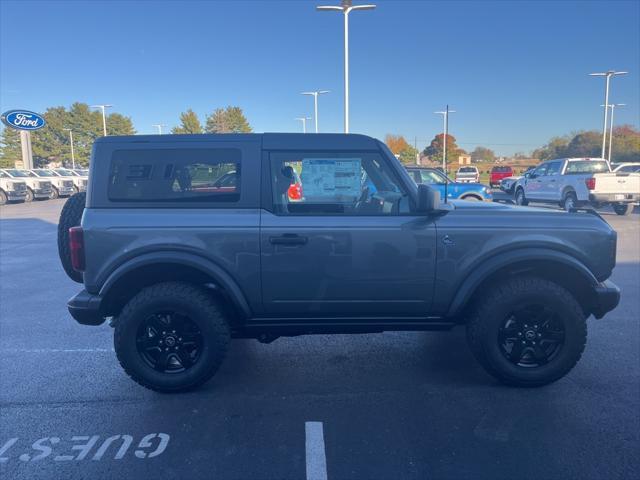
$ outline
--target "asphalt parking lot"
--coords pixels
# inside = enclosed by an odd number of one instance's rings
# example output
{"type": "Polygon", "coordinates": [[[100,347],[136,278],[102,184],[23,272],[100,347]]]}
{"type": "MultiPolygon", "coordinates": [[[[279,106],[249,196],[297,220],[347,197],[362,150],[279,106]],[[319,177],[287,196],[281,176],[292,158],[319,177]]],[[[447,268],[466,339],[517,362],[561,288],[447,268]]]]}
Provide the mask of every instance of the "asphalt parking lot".
{"type": "Polygon", "coordinates": [[[427,479],[434,478],[605,479],[638,478],[640,454],[640,211],[623,218],[605,210],[602,215],[619,232],[618,265],[612,278],[622,289],[621,305],[602,320],[590,319],[588,345],[579,365],[564,379],[541,389],[517,389],[500,386],[477,365],[466,345],[464,331],[285,338],[265,346],[253,340],[234,340],[221,371],[199,391],[177,395],[163,395],[144,390],[126,377],[114,356],[110,326],[84,327],[75,323],[66,311],[66,301],[82,287],[67,278],[57,260],[56,221],[64,200],[5,206],[0,209],[0,476],[7,479],[106,478],[165,478],[280,479],[323,478],[325,467],[328,479],[427,479]]]}

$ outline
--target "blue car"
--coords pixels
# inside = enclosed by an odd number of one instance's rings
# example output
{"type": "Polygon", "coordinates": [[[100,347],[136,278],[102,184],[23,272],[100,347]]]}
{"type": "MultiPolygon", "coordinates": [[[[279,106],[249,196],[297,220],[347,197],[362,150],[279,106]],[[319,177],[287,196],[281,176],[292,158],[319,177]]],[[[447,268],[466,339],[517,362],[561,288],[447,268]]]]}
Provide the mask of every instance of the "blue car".
{"type": "Polygon", "coordinates": [[[492,195],[491,190],[488,186],[478,183],[458,183],[448,178],[439,170],[434,168],[420,167],[408,167],[407,170],[414,181],[418,184],[426,184],[439,190],[442,199],[445,195],[445,185],[448,179],[447,194],[447,199],[456,199],[480,201],[492,201],[492,195]]]}

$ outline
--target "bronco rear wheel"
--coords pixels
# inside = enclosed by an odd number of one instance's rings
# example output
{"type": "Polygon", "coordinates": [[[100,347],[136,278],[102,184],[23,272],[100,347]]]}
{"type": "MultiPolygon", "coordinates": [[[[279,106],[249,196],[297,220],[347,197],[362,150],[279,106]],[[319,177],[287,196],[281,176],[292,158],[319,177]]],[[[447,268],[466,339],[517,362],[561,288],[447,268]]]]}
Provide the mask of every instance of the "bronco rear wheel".
{"type": "Polygon", "coordinates": [[[550,281],[533,277],[505,281],[484,296],[478,303],[472,314],[467,327],[469,345],[476,358],[486,371],[505,384],[526,387],[542,386],[557,380],[569,372],[580,359],[586,343],[587,331],[585,315],[577,301],[566,289],[550,281]]]}
{"type": "Polygon", "coordinates": [[[72,196],[66,201],[60,214],[58,226],[58,234],[57,239],[59,256],[62,266],[69,278],[79,283],[83,283],[83,275],[79,272],[75,271],[72,266],[69,242],[69,229],[80,225],[86,201],[86,192],[82,192],[72,196]]]}
{"type": "Polygon", "coordinates": [[[166,282],[147,287],[130,300],[115,320],[114,344],[117,357],[124,370],[134,381],[147,388],[162,392],[179,392],[193,389],[210,379],[218,369],[225,356],[230,336],[229,328],[221,309],[207,291],[197,286],[181,282],[166,282]]]}

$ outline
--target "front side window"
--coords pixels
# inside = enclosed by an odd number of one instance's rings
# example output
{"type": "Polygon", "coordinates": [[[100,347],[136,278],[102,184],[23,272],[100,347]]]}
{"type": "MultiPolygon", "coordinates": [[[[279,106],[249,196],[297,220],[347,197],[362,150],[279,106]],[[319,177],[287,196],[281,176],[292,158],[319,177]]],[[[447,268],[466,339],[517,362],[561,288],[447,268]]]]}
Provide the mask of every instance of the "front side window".
{"type": "Polygon", "coordinates": [[[556,162],[551,162],[547,165],[547,169],[545,175],[549,176],[552,175],[557,175],[560,171],[561,166],[562,162],[558,161],[556,162]]]}
{"type": "Polygon", "coordinates": [[[121,150],[113,153],[108,191],[109,199],[115,201],[170,202],[191,202],[195,201],[214,202],[235,202],[239,200],[240,192],[240,149],[152,149],[148,150],[121,150]]]}
{"type": "Polygon", "coordinates": [[[421,183],[426,184],[442,184],[447,182],[444,176],[435,171],[431,170],[421,170],[420,173],[421,179],[421,183]]]}
{"type": "Polygon", "coordinates": [[[531,173],[536,176],[541,176],[545,175],[548,167],[548,164],[543,164],[539,166],[531,173]]]}
{"type": "Polygon", "coordinates": [[[271,184],[274,212],[283,215],[391,215],[409,212],[409,197],[391,169],[377,153],[329,153],[325,154],[311,153],[271,154],[271,184]]]}

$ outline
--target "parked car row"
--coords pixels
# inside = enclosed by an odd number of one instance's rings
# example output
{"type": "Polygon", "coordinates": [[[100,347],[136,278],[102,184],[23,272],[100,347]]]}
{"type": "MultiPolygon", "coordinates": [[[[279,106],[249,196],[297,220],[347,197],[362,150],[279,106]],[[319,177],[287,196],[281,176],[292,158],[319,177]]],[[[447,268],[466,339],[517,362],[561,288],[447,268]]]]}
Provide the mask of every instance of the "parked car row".
{"type": "Polygon", "coordinates": [[[533,202],[556,204],[567,210],[584,206],[600,207],[610,205],[618,215],[626,215],[632,212],[634,205],[640,202],[640,163],[628,163],[612,166],[603,158],[566,158],[549,160],[527,171],[520,177],[508,177],[501,180],[499,189],[513,196],[517,205],[524,205],[533,202]]]}
{"type": "Polygon", "coordinates": [[[491,188],[476,181],[472,182],[467,180],[460,182],[457,175],[455,181],[446,176],[439,168],[419,167],[406,167],[407,170],[414,181],[418,184],[426,184],[438,190],[441,198],[480,201],[492,201],[492,193],[491,188]]]}
{"type": "Polygon", "coordinates": [[[80,169],[67,169],[63,168],[49,169],[39,168],[31,170],[13,169],[0,169],[0,206],[10,201],[15,202],[30,202],[34,200],[54,199],[60,197],[66,197],[86,190],[88,181],[88,170],[80,169]]]}

